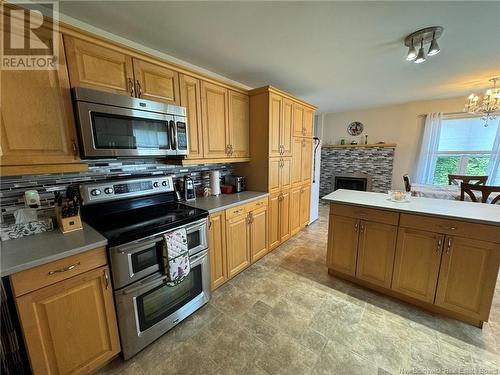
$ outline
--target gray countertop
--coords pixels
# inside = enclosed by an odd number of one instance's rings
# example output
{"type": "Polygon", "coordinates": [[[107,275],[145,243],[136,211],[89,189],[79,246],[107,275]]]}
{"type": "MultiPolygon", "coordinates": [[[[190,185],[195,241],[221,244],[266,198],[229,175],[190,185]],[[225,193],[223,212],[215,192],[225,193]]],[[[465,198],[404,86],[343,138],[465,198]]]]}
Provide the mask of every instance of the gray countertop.
{"type": "Polygon", "coordinates": [[[83,222],[83,229],[76,231],[64,234],[58,229],[52,231],[6,241],[0,242],[0,276],[5,276],[60,259],[90,250],[107,244],[107,239],[87,224],[83,222]]]}
{"type": "Polygon", "coordinates": [[[336,203],[340,203],[407,213],[414,214],[420,214],[460,220],[471,222],[495,225],[500,227],[500,208],[498,205],[461,201],[439,199],[418,197],[411,197],[409,202],[394,202],[389,200],[388,194],[338,189],[322,198],[323,200],[336,203]]]}
{"type": "Polygon", "coordinates": [[[201,209],[206,210],[210,213],[212,213],[227,209],[235,206],[243,204],[262,198],[267,197],[270,193],[262,192],[248,191],[244,191],[244,192],[232,194],[222,194],[218,196],[203,197],[199,197],[194,201],[190,202],[186,202],[187,205],[197,208],[201,209]]]}

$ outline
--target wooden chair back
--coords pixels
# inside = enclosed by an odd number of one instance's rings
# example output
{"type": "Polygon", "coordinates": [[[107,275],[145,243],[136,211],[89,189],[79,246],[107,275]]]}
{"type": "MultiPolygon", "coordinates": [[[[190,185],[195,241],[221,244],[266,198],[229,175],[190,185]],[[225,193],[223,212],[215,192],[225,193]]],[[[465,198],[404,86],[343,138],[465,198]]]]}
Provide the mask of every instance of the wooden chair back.
{"type": "Polygon", "coordinates": [[[486,204],[491,193],[498,192],[499,194],[491,200],[490,204],[500,204],[500,186],[489,186],[474,184],[461,183],[461,191],[460,200],[464,202],[465,192],[470,198],[472,202],[479,202],[474,192],[477,191],[481,192],[481,202],[486,204]]]}
{"type": "Polygon", "coordinates": [[[448,177],[449,185],[460,185],[461,182],[468,184],[483,185],[485,185],[487,181],[488,177],[489,176],[478,176],[462,175],[458,175],[448,174],[448,177]],[[475,181],[477,182],[472,182],[475,181]]]}
{"type": "Polygon", "coordinates": [[[410,192],[411,190],[411,185],[410,178],[408,174],[404,174],[406,175],[403,175],[404,184],[405,186],[405,190],[406,192],[410,192]]]}

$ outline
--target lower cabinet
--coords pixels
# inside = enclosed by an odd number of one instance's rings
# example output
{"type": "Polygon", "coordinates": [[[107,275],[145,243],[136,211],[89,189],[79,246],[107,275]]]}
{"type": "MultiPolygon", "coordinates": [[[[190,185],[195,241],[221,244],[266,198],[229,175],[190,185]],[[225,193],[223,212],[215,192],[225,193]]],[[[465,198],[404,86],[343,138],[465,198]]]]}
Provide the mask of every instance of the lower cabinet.
{"type": "Polygon", "coordinates": [[[268,248],[267,244],[268,242],[267,234],[268,226],[268,210],[267,206],[266,206],[250,212],[250,248],[251,262],[254,262],[262,257],[267,254],[268,248]]]}
{"type": "Polygon", "coordinates": [[[310,208],[311,190],[311,186],[310,184],[306,184],[301,188],[300,193],[300,223],[301,227],[304,227],[308,225],[310,221],[310,208]]]}
{"type": "Polygon", "coordinates": [[[289,213],[290,203],[290,191],[282,191],[280,196],[279,203],[279,227],[280,229],[279,233],[280,243],[284,242],[290,238],[290,217],[289,213]]]}
{"type": "Polygon", "coordinates": [[[113,299],[113,295],[108,266],[104,266],[77,275],[18,297],[16,302],[25,341],[29,356],[32,369],[34,374],[86,374],[94,371],[106,363],[119,353],[120,349],[113,299]]]}
{"type": "Polygon", "coordinates": [[[358,240],[359,219],[336,215],[330,215],[329,226],[329,232],[327,258],[327,266],[334,270],[351,276],[355,276],[356,267],[358,240]]]}
{"type": "Polygon", "coordinates": [[[250,265],[249,236],[249,221],[248,216],[245,212],[226,221],[226,233],[228,277],[230,278],[234,276],[250,265]]]}
{"type": "Polygon", "coordinates": [[[301,205],[302,187],[294,188],[290,191],[290,207],[289,211],[290,221],[290,232],[292,236],[300,231],[301,227],[301,223],[300,210],[301,205]]]}
{"type": "Polygon", "coordinates": [[[209,215],[209,252],[211,272],[211,288],[214,290],[228,280],[227,269],[226,249],[225,216],[225,212],[223,211],[209,215]]]}
{"type": "Polygon", "coordinates": [[[433,303],[440,266],[442,245],[444,240],[444,235],[425,231],[408,228],[399,228],[392,283],[393,290],[419,300],[426,302],[433,303]]]}
{"type": "Polygon", "coordinates": [[[291,234],[290,213],[290,191],[286,190],[271,195],[269,199],[269,214],[270,218],[269,225],[269,249],[271,250],[275,248],[280,244],[290,238],[291,234]]]}

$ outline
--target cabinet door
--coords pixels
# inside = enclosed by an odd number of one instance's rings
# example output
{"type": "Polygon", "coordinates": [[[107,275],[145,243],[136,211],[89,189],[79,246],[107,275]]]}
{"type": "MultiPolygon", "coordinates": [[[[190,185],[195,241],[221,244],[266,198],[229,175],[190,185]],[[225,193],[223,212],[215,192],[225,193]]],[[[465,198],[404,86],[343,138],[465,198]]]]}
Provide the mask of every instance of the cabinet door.
{"type": "Polygon", "coordinates": [[[251,259],[252,263],[264,256],[267,252],[268,246],[268,238],[267,234],[268,228],[268,207],[262,207],[251,212],[250,240],[250,247],[251,259]]]}
{"type": "Polygon", "coordinates": [[[489,242],[450,236],[445,238],[444,249],[436,295],[435,304],[446,309],[483,321],[487,321],[490,309],[492,298],[494,294],[500,259],[500,245],[489,242]]]}
{"type": "Polygon", "coordinates": [[[301,196],[301,192],[302,188],[301,187],[297,188],[293,188],[290,193],[290,228],[291,236],[299,232],[301,228],[300,210],[301,196]]]}
{"type": "Polygon", "coordinates": [[[193,159],[203,158],[203,139],[201,115],[201,106],[200,83],[198,79],[182,74],[179,75],[180,86],[180,105],[187,108],[187,116],[189,139],[189,153],[188,158],[193,159]]]}
{"type": "Polygon", "coordinates": [[[302,184],[302,148],[303,150],[302,143],[303,138],[293,137],[292,148],[292,165],[291,182],[294,187],[302,184]]]}
{"type": "Polygon", "coordinates": [[[241,158],[250,156],[250,145],[249,141],[250,137],[249,132],[249,97],[247,95],[229,90],[229,143],[231,147],[231,157],[236,157],[241,158]]]}
{"type": "Polygon", "coordinates": [[[269,191],[270,193],[274,193],[280,191],[280,181],[281,171],[282,159],[280,158],[270,158],[269,161],[269,191]]]}
{"type": "Polygon", "coordinates": [[[294,132],[293,130],[293,135],[299,137],[303,137],[304,135],[304,108],[301,104],[295,103],[293,103],[293,119],[294,127],[293,125],[294,132]]]}
{"type": "MultiPolygon", "coordinates": [[[[58,70],[5,70],[1,71],[0,89],[2,94],[0,110],[0,138],[1,142],[0,157],[0,164],[5,166],[12,165],[22,165],[68,163],[79,162],[70,90],[61,35],[57,35],[59,45],[58,70]]],[[[39,38],[51,46],[52,30],[40,29],[39,38]]],[[[10,32],[5,31],[6,37],[11,36],[10,32]]]]}
{"type": "Polygon", "coordinates": [[[134,80],[132,62],[132,58],[125,54],[110,48],[78,39],[65,35],[64,40],[71,87],[86,87],[110,92],[119,94],[135,96],[134,80]]]}
{"type": "Polygon", "coordinates": [[[353,276],[355,275],[357,253],[359,220],[353,218],[335,215],[330,215],[329,222],[329,234],[327,250],[327,265],[330,269],[353,276]]]}
{"type": "Polygon", "coordinates": [[[394,257],[397,235],[397,226],[367,221],[361,221],[360,225],[359,244],[358,248],[356,277],[366,281],[383,287],[390,288],[393,271],[394,257]]]}
{"type": "Polygon", "coordinates": [[[283,104],[282,102],[283,110],[283,117],[282,126],[280,132],[280,143],[282,146],[282,156],[292,156],[292,145],[293,123],[293,102],[287,98],[283,98],[283,104]]]}
{"type": "Polygon", "coordinates": [[[398,292],[429,303],[433,303],[436,289],[437,281],[441,259],[441,255],[444,236],[436,233],[405,228],[399,228],[394,265],[394,269],[392,283],[392,289],[398,292]]]}
{"type": "Polygon", "coordinates": [[[279,208],[279,229],[280,227],[279,233],[280,243],[286,241],[290,236],[290,211],[289,213],[290,205],[290,191],[282,191],[281,194],[279,208]]]}
{"type": "Polygon", "coordinates": [[[301,188],[300,207],[300,223],[301,227],[304,227],[308,225],[310,221],[310,205],[311,189],[311,185],[306,185],[301,188]]]}
{"type": "Polygon", "coordinates": [[[228,272],[228,277],[231,278],[250,265],[249,238],[249,225],[248,216],[245,212],[244,214],[236,216],[226,221],[226,241],[228,272]]]}
{"type": "Polygon", "coordinates": [[[287,157],[289,158],[282,158],[280,172],[280,187],[282,190],[286,190],[290,189],[291,185],[291,168],[292,163],[291,162],[291,158],[287,157]]]}
{"type": "Polygon", "coordinates": [[[225,215],[224,211],[209,215],[209,247],[211,274],[211,286],[213,291],[227,280],[227,271],[226,248],[225,215]]]}
{"type": "Polygon", "coordinates": [[[229,157],[228,152],[229,141],[228,126],[228,90],[220,86],[202,81],[201,86],[202,112],[203,135],[204,141],[204,154],[205,158],[222,158],[229,157]]]}
{"type": "Polygon", "coordinates": [[[302,144],[301,168],[301,183],[310,183],[312,175],[312,157],[313,159],[312,153],[313,143],[312,139],[303,139],[302,144]]]}
{"type": "Polygon", "coordinates": [[[270,195],[269,200],[269,222],[268,231],[269,243],[268,247],[270,251],[280,244],[280,238],[279,231],[280,233],[279,220],[280,193],[275,193],[270,195]]]}
{"type": "Polygon", "coordinates": [[[177,72],[160,65],[133,58],[133,65],[135,81],[136,96],[140,98],[173,104],[180,105],[179,82],[179,76],[177,72]]]}
{"type": "Polygon", "coordinates": [[[277,157],[281,156],[281,131],[283,120],[283,100],[281,96],[271,93],[269,96],[269,157],[277,157]]]}
{"type": "Polygon", "coordinates": [[[313,110],[309,108],[305,108],[304,111],[303,128],[304,126],[303,135],[306,137],[312,138],[313,134],[314,113],[314,111],[313,110]]]}
{"type": "Polygon", "coordinates": [[[34,374],[58,374],[89,373],[94,371],[120,352],[120,348],[114,306],[112,289],[108,267],[102,267],[81,274],[30,293],[18,298],[16,302],[26,345],[34,374]]]}

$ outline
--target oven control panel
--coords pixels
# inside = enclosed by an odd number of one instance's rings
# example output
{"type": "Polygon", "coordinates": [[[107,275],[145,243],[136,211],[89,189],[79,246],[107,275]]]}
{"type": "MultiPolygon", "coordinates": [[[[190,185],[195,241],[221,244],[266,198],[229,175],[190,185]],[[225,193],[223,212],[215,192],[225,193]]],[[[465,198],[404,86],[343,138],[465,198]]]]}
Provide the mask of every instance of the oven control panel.
{"type": "Polygon", "coordinates": [[[130,198],[165,192],[169,192],[174,191],[174,187],[172,177],[168,176],[163,176],[161,177],[156,177],[105,182],[80,185],[80,194],[84,205],[113,200],[117,199],[130,198]]]}

